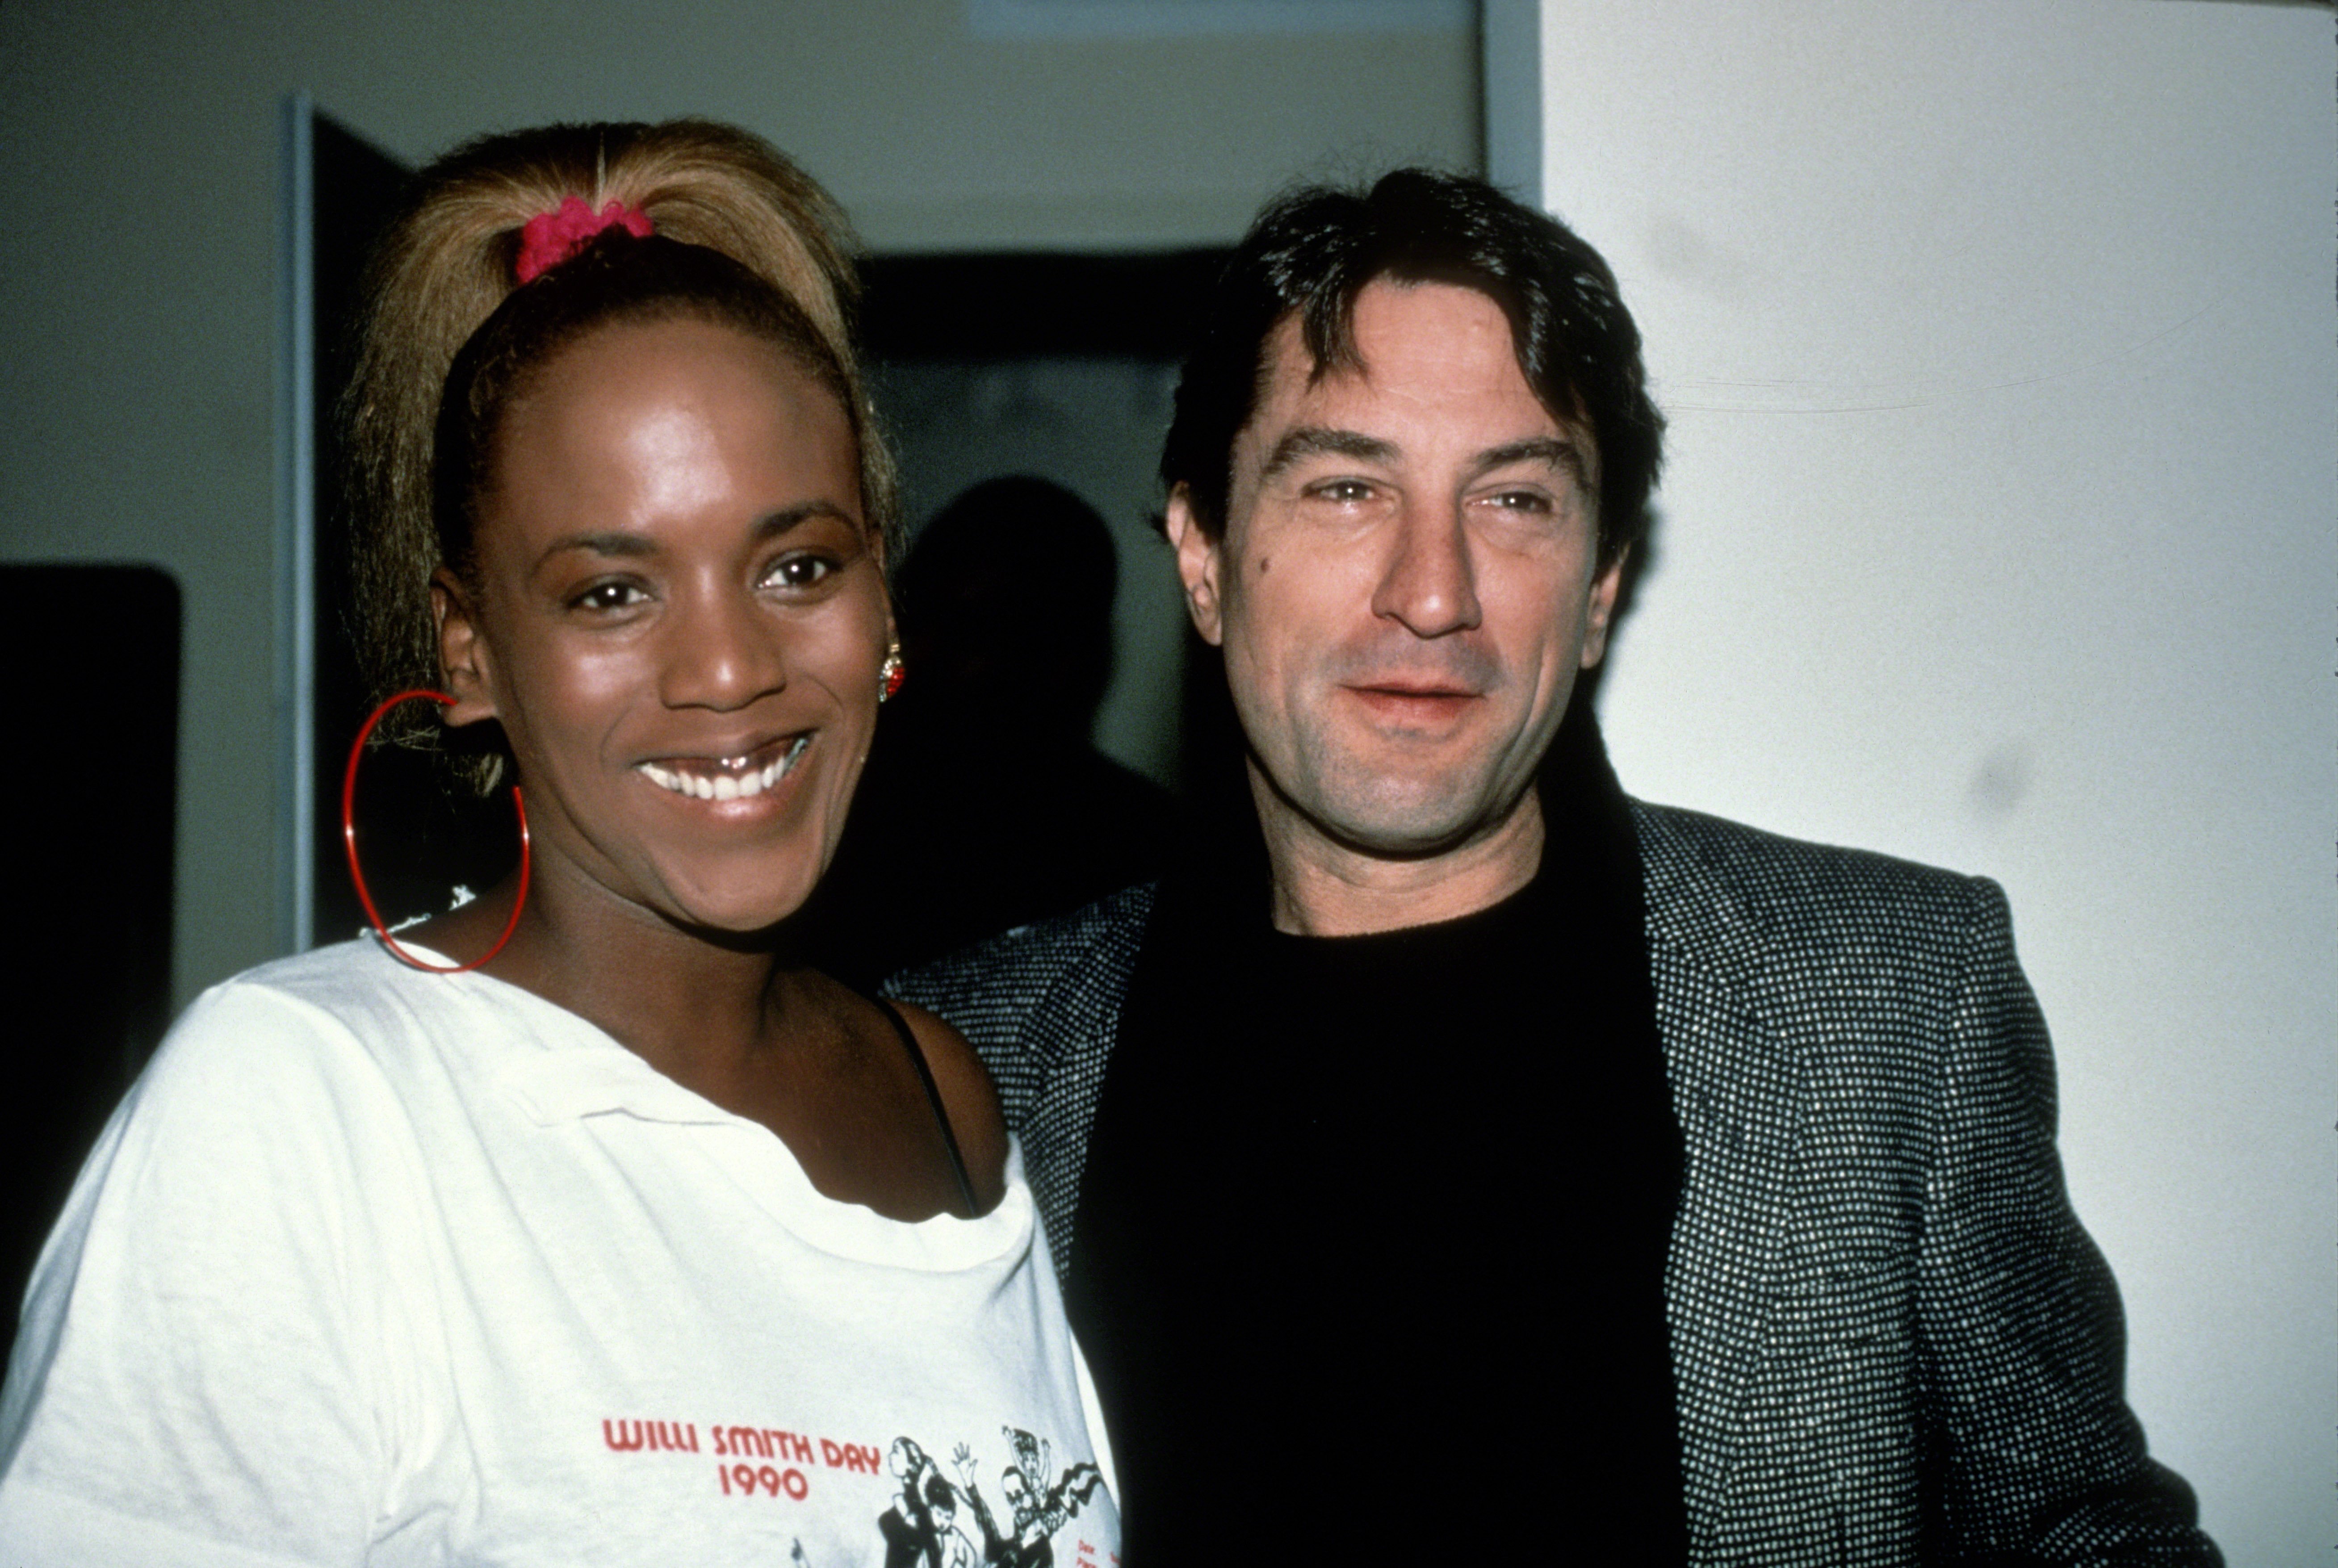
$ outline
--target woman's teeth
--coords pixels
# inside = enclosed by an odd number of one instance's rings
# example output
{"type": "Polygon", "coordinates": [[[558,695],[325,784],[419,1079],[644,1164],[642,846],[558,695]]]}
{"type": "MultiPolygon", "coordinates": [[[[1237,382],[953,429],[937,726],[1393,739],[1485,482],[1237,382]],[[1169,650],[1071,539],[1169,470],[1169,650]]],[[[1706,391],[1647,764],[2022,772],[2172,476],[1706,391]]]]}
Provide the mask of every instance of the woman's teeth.
{"type": "Polygon", "coordinates": [[[714,765],[722,771],[703,772],[693,769],[645,762],[636,765],[639,771],[663,789],[703,799],[726,800],[752,797],[773,787],[791,768],[809,742],[810,736],[798,736],[778,758],[761,768],[746,770],[745,760],[729,760],[714,765]]]}

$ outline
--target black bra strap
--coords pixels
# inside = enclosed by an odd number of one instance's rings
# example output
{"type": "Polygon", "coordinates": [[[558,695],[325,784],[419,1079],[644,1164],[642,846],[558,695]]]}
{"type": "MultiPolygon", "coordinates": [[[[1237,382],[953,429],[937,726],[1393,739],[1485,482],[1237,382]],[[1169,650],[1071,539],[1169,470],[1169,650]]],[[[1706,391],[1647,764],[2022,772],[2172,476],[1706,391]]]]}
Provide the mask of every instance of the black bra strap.
{"type": "Polygon", "coordinates": [[[924,1052],[906,1019],[895,1006],[881,997],[870,998],[885,1014],[899,1035],[924,1088],[944,1142],[963,1203],[965,1218],[975,1218],[979,1211],[967,1167],[939,1091],[924,1052]]]}

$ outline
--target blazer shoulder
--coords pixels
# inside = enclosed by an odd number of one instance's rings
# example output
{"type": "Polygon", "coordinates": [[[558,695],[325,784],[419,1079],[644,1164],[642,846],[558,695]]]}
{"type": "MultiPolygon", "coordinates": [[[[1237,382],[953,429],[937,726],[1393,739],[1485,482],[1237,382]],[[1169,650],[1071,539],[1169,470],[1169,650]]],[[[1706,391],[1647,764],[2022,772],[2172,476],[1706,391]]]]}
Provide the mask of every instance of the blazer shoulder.
{"type": "Polygon", "coordinates": [[[928,1008],[957,1026],[975,1047],[994,1081],[1007,1121],[1024,1142],[1026,1164],[1059,1271],[1069,1266],[1086,1143],[1125,999],[1154,903],[1154,887],[1135,886],[1066,916],[1017,928],[889,982],[889,994],[928,1008]]]}
{"type": "Polygon", "coordinates": [[[1871,851],[1795,839],[1695,811],[1634,801],[1633,815],[1641,848],[1652,940],[1681,939],[1718,929],[1743,937],[1789,933],[1798,943],[1822,942],[1830,936],[1856,944],[1955,942],[1977,926],[2005,925],[2009,919],[2002,890],[1989,880],[1871,851]]]}
{"type": "Polygon", "coordinates": [[[1131,886],[1072,913],[1014,928],[887,981],[885,994],[924,1006],[953,1023],[978,1045],[1017,1035],[1027,1016],[1041,1010],[1116,1016],[1154,903],[1154,884],[1131,886]]]}

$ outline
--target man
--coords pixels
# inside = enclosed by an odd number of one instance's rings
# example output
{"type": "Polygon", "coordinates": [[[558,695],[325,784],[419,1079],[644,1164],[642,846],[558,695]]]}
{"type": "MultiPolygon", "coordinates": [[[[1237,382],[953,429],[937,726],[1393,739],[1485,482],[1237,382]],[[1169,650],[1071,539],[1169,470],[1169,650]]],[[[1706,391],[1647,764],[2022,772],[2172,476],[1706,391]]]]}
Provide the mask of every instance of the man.
{"type": "Polygon", "coordinates": [[[1249,788],[1164,879],[913,976],[902,993],[951,1017],[984,1051],[1020,1133],[1117,1448],[1128,1544],[1136,1563],[1446,1559],[1614,1563],[2215,1562],[2182,1481],[2151,1463],[2123,1400],[2117,1297],[2061,1185],[2048,1044],[1993,885],[1626,800],[1609,769],[1577,678],[1598,662],[1658,464],[1662,420],[1645,394],[1636,332],[1603,261],[1573,233],[1474,181],[1400,171],[1363,193],[1307,190],[1270,207],[1233,257],[1182,385],[1163,463],[1169,534],[1195,627],[1223,652],[1249,788]]]}

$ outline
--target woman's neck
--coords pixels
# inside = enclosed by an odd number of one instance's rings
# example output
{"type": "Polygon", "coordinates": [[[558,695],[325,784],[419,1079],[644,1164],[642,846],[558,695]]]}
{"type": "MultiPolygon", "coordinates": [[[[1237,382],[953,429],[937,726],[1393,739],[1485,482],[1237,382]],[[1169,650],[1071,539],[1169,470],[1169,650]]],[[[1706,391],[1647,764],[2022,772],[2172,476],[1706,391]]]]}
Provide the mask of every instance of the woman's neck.
{"type": "MultiPolygon", "coordinates": [[[[539,861],[518,926],[503,951],[484,967],[488,975],[534,993],[594,1024],[675,1081],[700,1090],[735,1077],[750,1059],[766,1054],[778,1037],[794,965],[763,936],[732,942],[680,926],[607,892],[568,867],[539,861]]],[[[446,955],[460,959],[487,949],[508,916],[516,877],[462,909],[433,920],[418,935],[446,955]]]]}

